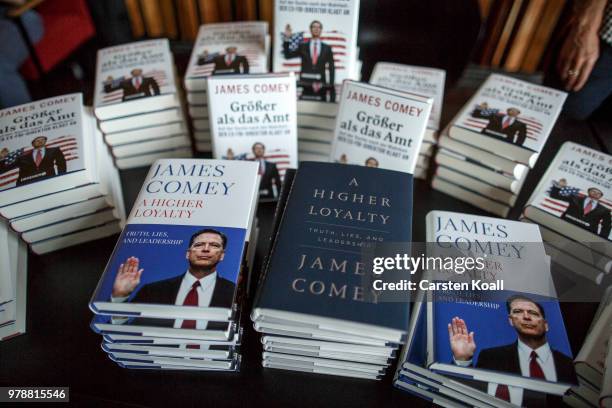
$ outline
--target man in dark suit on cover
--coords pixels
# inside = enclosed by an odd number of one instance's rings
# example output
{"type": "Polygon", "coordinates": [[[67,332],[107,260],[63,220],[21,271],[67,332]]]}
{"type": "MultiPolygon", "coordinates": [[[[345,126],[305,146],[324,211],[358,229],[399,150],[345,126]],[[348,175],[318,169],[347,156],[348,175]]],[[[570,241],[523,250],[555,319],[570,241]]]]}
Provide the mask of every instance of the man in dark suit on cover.
{"type": "Polygon", "coordinates": [[[104,84],[104,92],[109,93],[121,89],[123,90],[122,101],[127,101],[135,99],[157,95],[160,95],[160,89],[158,84],[154,78],[150,77],[144,77],[143,74],[142,69],[136,68],[131,70],[131,78],[114,80],[112,76],[108,77],[104,84]]]}
{"type": "Polygon", "coordinates": [[[277,198],[280,191],[281,184],[280,177],[276,164],[265,160],[264,156],[265,154],[265,146],[263,143],[257,142],[252,145],[252,151],[255,157],[254,160],[259,163],[260,186],[259,190],[260,198],[275,199],[277,198]]]}
{"type": "Polygon", "coordinates": [[[559,200],[566,201],[569,205],[561,217],[571,223],[579,226],[607,240],[611,230],[611,214],[610,210],[599,202],[603,195],[603,192],[597,188],[592,187],[587,190],[588,196],[584,197],[573,192],[569,194],[564,194],[563,189],[568,186],[566,179],[561,179],[553,185],[550,191],[550,197],[559,200]]]}
{"type": "Polygon", "coordinates": [[[226,53],[217,56],[213,58],[214,66],[213,74],[217,75],[222,74],[249,74],[249,65],[246,57],[237,54],[237,47],[231,46],[226,48],[226,53]]]}
{"type": "Polygon", "coordinates": [[[516,108],[508,108],[506,114],[500,113],[496,110],[490,110],[486,103],[479,104],[470,116],[481,119],[488,119],[488,124],[481,132],[495,137],[506,140],[521,147],[524,143],[527,136],[527,128],[526,124],[518,120],[518,115],[520,114],[520,110],[516,108]]]}
{"type": "Polygon", "coordinates": [[[32,151],[21,155],[12,163],[6,163],[9,151],[5,148],[0,151],[0,174],[15,168],[19,168],[18,178],[16,182],[17,186],[23,185],[66,173],[66,163],[65,156],[59,147],[46,147],[47,140],[47,136],[39,136],[33,139],[31,143],[33,147],[32,151]]]}
{"type": "MultiPolygon", "coordinates": [[[[476,368],[512,373],[517,375],[555,382],[569,383],[576,384],[577,380],[572,359],[560,352],[551,348],[547,341],[548,324],[546,320],[545,312],[541,305],[528,297],[520,295],[514,295],[507,299],[506,306],[508,314],[508,322],[515,330],[517,334],[517,340],[510,344],[481,350],[476,364],[476,368]]],[[[477,347],[474,338],[474,332],[469,332],[465,321],[456,316],[448,325],[449,340],[454,362],[460,366],[471,366],[474,353],[477,347]]],[[[540,405],[535,402],[543,398],[542,393],[536,393],[516,387],[509,387],[505,385],[489,383],[487,391],[490,394],[518,405],[540,405]]]]}
{"type": "MultiPolygon", "coordinates": [[[[216,307],[231,308],[234,297],[235,283],[218,276],[217,265],[223,260],[227,243],[227,237],[222,233],[213,229],[203,229],[193,234],[190,240],[186,255],[189,264],[187,272],[165,280],[150,283],[143,286],[132,298],[130,302],[206,307],[216,307]]],[[[111,302],[126,302],[140,282],[140,278],[144,270],[139,267],[139,259],[135,257],[130,257],[120,266],[113,285],[111,298],[111,302]]],[[[173,327],[177,328],[206,329],[217,329],[203,321],[187,320],[175,320],[173,327]]],[[[131,323],[139,325],[164,325],[172,326],[172,321],[157,319],[136,319],[131,323]]],[[[113,323],[125,323],[128,319],[113,319],[113,323]]],[[[220,328],[225,328],[228,324],[222,323],[220,328]]]]}
{"type": "Polygon", "coordinates": [[[291,26],[287,25],[285,29],[283,41],[283,56],[287,59],[301,57],[300,83],[303,89],[301,98],[315,100],[324,101],[328,100],[326,96],[329,90],[329,102],[335,102],[335,69],[333,52],[330,46],[322,41],[320,37],[323,29],[322,22],[315,20],[310,23],[311,39],[307,42],[302,42],[294,49],[291,48],[290,40],[292,36],[291,26]]]}

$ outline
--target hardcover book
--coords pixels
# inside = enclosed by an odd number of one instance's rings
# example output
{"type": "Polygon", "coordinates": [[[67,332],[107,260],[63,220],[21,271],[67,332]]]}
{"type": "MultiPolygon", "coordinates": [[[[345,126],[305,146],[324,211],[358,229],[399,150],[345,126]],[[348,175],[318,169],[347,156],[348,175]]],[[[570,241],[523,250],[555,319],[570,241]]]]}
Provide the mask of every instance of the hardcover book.
{"type": "Polygon", "coordinates": [[[28,256],[27,245],[19,239],[17,235],[9,230],[7,233],[7,240],[3,242],[7,245],[9,257],[9,270],[3,271],[10,274],[13,285],[11,296],[13,300],[0,306],[0,341],[4,341],[26,332],[27,292],[27,264],[28,256]]]}
{"type": "Polygon", "coordinates": [[[343,85],[339,111],[336,121],[334,141],[332,147],[331,160],[335,162],[362,165],[410,173],[414,173],[432,105],[433,99],[353,81],[346,80],[343,85]]]}
{"type": "Polygon", "coordinates": [[[342,2],[311,0],[306,0],[297,4],[290,0],[278,0],[275,5],[273,72],[295,72],[298,80],[298,95],[300,99],[325,102],[335,102],[337,87],[346,79],[352,79],[357,59],[356,45],[359,13],[359,0],[349,0],[342,2]]]}
{"type": "MultiPolygon", "coordinates": [[[[401,343],[404,339],[409,307],[407,302],[377,302],[371,287],[364,287],[363,277],[367,270],[362,258],[362,249],[374,248],[377,242],[409,243],[411,238],[412,188],[412,175],[394,171],[330,163],[303,162],[297,171],[256,299],[251,316],[257,330],[263,331],[268,326],[270,334],[290,335],[291,330],[312,333],[306,337],[331,340],[335,338],[350,337],[349,342],[367,342],[366,337],[383,343],[401,343]],[[266,323],[266,319],[288,321],[291,325],[266,323]]],[[[291,337],[305,337],[295,334],[291,337]]]]}
{"type": "Polygon", "coordinates": [[[293,73],[225,77],[221,76],[210,77],[208,81],[208,92],[213,150],[213,157],[218,159],[245,160],[253,161],[259,165],[258,172],[261,176],[260,191],[260,199],[277,199],[284,174],[287,168],[297,168],[297,137],[295,91],[295,81],[293,73]]]}
{"type": "Polygon", "coordinates": [[[497,74],[491,74],[457,116],[449,130],[450,137],[520,163],[533,167],[558,117],[567,94],[561,91],[497,74]]]}
{"type": "Polygon", "coordinates": [[[109,262],[90,303],[90,308],[97,314],[148,318],[175,319],[173,327],[197,329],[196,320],[227,322],[234,316],[238,282],[252,220],[258,183],[257,164],[252,162],[182,159],[164,159],[156,162],[151,168],[109,262]]]}
{"type": "Polygon", "coordinates": [[[167,39],[153,39],[104,48],[98,51],[96,70],[96,78],[94,96],[94,113],[99,120],[103,120],[176,107],[180,106],[174,79],[173,59],[167,39]]]}
{"type": "Polygon", "coordinates": [[[375,66],[370,78],[370,83],[374,85],[429,97],[433,98],[433,104],[427,127],[427,130],[431,132],[437,132],[440,127],[441,112],[443,104],[444,91],[446,71],[434,68],[407,65],[385,62],[378,62],[375,66]]]}
{"type": "MultiPolygon", "coordinates": [[[[83,120],[82,94],[76,93],[46,99],[22,105],[0,110],[0,207],[31,199],[96,181],[96,176],[93,140],[83,136],[87,134],[83,120]]],[[[2,216],[7,217],[5,210],[1,209],[2,216]]]]}
{"type": "Polygon", "coordinates": [[[268,43],[267,39],[268,29],[268,22],[233,22],[231,23],[207,24],[200,26],[191,56],[185,77],[185,88],[190,91],[206,91],[206,79],[212,75],[268,73],[268,43]]]}
{"type": "Polygon", "coordinates": [[[525,216],[531,220],[561,234],[590,246],[596,251],[611,255],[612,251],[610,244],[611,232],[612,184],[608,173],[612,168],[612,156],[572,142],[566,142],[562,146],[531,196],[524,211],[525,216]]]}

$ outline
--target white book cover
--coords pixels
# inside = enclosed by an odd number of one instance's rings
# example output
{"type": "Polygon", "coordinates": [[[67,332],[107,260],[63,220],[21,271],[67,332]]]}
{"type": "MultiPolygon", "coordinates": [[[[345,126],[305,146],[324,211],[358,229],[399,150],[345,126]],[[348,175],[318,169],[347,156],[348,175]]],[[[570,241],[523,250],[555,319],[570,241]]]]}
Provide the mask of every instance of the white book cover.
{"type": "Polygon", "coordinates": [[[90,168],[94,161],[92,140],[84,136],[82,94],[76,93],[46,99],[22,105],[0,110],[0,207],[94,181],[95,169],[90,168]]]}
{"type": "Polygon", "coordinates": [[[173,59],[167,39],[153,39],[99,49],[97,57],[96,74],[94,97],[94,113],[100,120],[163,109],[179,105],[174,78],[173,59]]]}
{"type": "Polygon", "coordinates": [[[450,136],[476,146],[491,150],[496,154],[514,156],[509,158],[533,166],[551,132],[567,96],[566,92],[497,74],[491,74],[458,114],[449,131],[450,136]],[[507,152],[490,146],[482,146],[480,139],[473,135],[484,135],[488,140],[504,142],[507,152]],[[461,130],[468,131],[472,133],[462,133],[461,130]]]}
{"type": "Polygon", "coordinates": [[[128,324],[143,325],[156,325],[147,318],[171,320],[175,328],[204,329],[207,320],[226,321],[233,316],[239,278],[258,185],[257,164],[253,162],[192,159],[163,159],[157,161],[151,168],[103,275],[90,303],[90,307],[95,313],[105,315],[124,315],[136,317],[128,324]],[[191,285],[190,279],[200,282],[202,292],[194,303],[187,300],[191,285]]]}
{"type": "Polygon", "coordinates": [[[441,113],[443,105],[443,101],[446,71],[441,69],[384,62],[377,62],[369,81],[371,84],[425,96],[433,98],[433,105],[427,128],[437,131],[440,127],[441,113]]]}
{"type": "Polygon", "coordinates": [[[259,163],[261,179],[260,190],[260,199],[278,199],[282,179],[287,168],[297,168],[297,135],[296,102],[295,95],[296,89],[295,76],[291,73],[227,77],[215,76],[208,78],[208,94],[210,110],[210,121],[213,150],[213,157],[218,159],[253,160],[259,163]]]}
{"type": "Polygon", "coordinates": [[[309,0],[298,1],[290,0],[277,0],[275,4],[274,27],[274,37],[273,72],[295,72],[298,80],[298,95],[305,100],[335,102],[337,87],[346,79],[353,79],[357,57],[357,49],[356,45],[359,13],[359,0],[331,1],[309,0]]]}
{"type": "MultiPolygon", "coordinates": [[[[10,256],[14,256],[14,254],[10,254],[10,250],[8,244],[8,226],[6,222],[0,220],[0,310],[4,310],[7,303],[15,301],[14,294],[14,281],[13,281],[11,264],[9,260],[10,256]]],[[[0,324],[3,324],[2,317],[3,313],[0,313],[0,324]]]]}
{"type": "Polygon", "coordinates": [[[363,83],[352,81],[344,81],[333,143],[331,151],[331,161],[394,170],[414,174],[424,134],[432,105],[432,99],[363,83]]]}
{"type": "Polygon", "coordinates": [[[267,73],[268,69],[267,63],[268,57],[266,42],[268,31],[268,22],[233,22],[201,25],[191,55],[185,76],[185,86],[189,91],[206,90],[206,78],[212,75],[267,73]]]}
{"type": "Polygon", "coordinates": [[[586,234],[587,241],[593,241],[597,239],[611,241],[612,181],[610,174],[612,167],[612,156],[590,148],[571,142],[566,142],[562,146],[534,191],[527,204],[537,208],[565,222],[564,232],[568,232],[575,236],[572,231],[581,230],[586,234]]]}
{"type": "Polygon", "coordinates": [[[13,316],[13,322],[0,326],[0,341],[7,340],[17,335],[25,333],[26,329],[27,295],[27,265],[28,255],[27,246],[16,234],[8,231],[8,243],[10,258],[10,269],[14,283],[14,297],[15,301],[10,303],[6,308],[5,312],[13,316]]]}

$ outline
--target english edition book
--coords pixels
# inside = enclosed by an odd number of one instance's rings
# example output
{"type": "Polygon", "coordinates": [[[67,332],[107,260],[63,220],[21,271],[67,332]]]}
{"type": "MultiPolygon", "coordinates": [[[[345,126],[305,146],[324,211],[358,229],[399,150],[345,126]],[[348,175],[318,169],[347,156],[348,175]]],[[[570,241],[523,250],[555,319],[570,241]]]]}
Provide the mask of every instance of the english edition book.
{"type": "Polygon", "coordinates": [[[82,94],[77,93],[54,97],[0,110],[0,214],[7,216],[1,207],[53,193],[96,181],[96,176],[93,140],[83,136],[86,134],[83,116],[82,94]]]}
{"type": "Polygon", "coordinates": [[[168,39],[154,39],[109,47],[100,49],[97,54],[96,77],[94,96],[94,113],[99,120],[103,120],[176,107],[180,105],[174,80],[173,60],[168,39]]]}
{"type": "Polygon", "coordinates": [[[331,160],[335,162],[361,165],[405,172],[413,174],[415,169],[424,134],[432,106],[433,99],[353,81],[346,80],[343,85],[331,156],[331,160]]]}
{"type": "Polygon", "coordinates": [[[511,160],[533,167],[558,117],[567,94],[561,91],[497,74],[491,74],[457,116],[449,130],[450,137],[491,152],[511,160]]]}
{"type": "Polygon", "coordinates": [[[433,211],[427,215],[427,241],[435,244],[432,249],[433,254],[438,256],[456,253],[485,258],[481,267],[470,268],[461,275],[452,270],[437,270],[429,281],[443,283],[447,281],[461,285],[457,290],[443,289],[428,292],[427,368],[442,374],[489,382],[488,391],[490,395],[509,395],[510,399],[521,388],[561,396],[577,382],[572,360],[572,354],[541,239],[537,226],[509,220],[456,213],[433,211]]]}
{"type": "Polygon", "coordinates": [[[572,239],[591,246],[593,250],[612,256],[612,249],[609,243],[611,236],[612,183],[609,173],[612,168],[612,156],[572,142],[566,142],[562,146],[531,196],[524,211],[525,216],[535,222],[572,239]]]}
{"type": "Polygon", "coordinates": [[[346,79],[352,79],[357,59],[357,50],[356,46],[359,14],[359,0],[349,0],[342,2],[311,0],[302,1],[299,5],[290,0],[280,0],[275,3],[273,72],[295,72],[298,82],[298,97],[303,100],[326,102],[336,102],[336,88],[346,79]]]}
{"type": "MultiPolygon", "coordinates": [[[[251,318],[255,322],[267,318],[289,320],[295,325],[307,325],[306,331],[335,331],[337,335],[354,335],[362,339],[366,336],[388,342],[402,343],[410,306],[407,302],[376,302],[376,295],[370,287],[364,287],[363,276],[367,269],[362,261],[361,250],[375,247],[376,242],[409,243],[411,238],[412,192],[412,175],[393,171],[330,163],[303,162],[297,171],[255,303],[251,318]]],[[[277,331],[269,334],[283,334],[283,326],[277,331]]],[[[310,334],[311,338],[325,339],[310,334]]]]}
{"type": "Polygon", "coordinates": [[[292,73],[286,74],[269,74],[242,76],[213,76],[208,79],[208,92],[213,150],[213,156],[218,159],[251,160],[258,163],[261,177],[260,190],[260,199],[277,199],[285,169],[297,167],[297,138],[295,88],[295,79],[292,73]]]}
{"type": "Polygon", "coordinates": [[[185,88],[190,91],[206,91],[206,78],[213,75],[264,73],[268,72],[268,58],[266,44],[266,39],[268,32],[268,22],[233,22],[231,23],[205,24],[200,27],[193,49],[185,77],[185,88]]]}
{"type": "Polygon", "coordinates": [[[250,162],[185,159],[164,159],[156,162],[151,168],[122,233],[90,302],[90,308],[97,314],[157,318],[227,321],[232,317],[241,265],[247,242],[258,181],[257,164],[250,162]],[[180,300],[188,296],[191,280],[199,282],[205,294],[198,297],[198,303],[186,305],[180,300]]]}
{"type": "Polygon", "coordinates": [[[371,84],[433,98],[433,104],[427,127],[426,136],[426,140],[435,140],[433,134],[439,131],[444,92],[446,71],[434,68],[407,65],[385,62],[377,62],[369,80],[371,84]]]}

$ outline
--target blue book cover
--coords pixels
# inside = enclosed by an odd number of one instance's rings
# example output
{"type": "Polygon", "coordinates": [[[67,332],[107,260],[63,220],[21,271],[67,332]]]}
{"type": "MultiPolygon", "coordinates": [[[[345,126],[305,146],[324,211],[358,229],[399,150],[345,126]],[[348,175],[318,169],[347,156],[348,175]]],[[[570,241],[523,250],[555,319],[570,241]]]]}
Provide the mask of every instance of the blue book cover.
{"type": "Polygon", "coordinates": [[[298,169],[272,251],[252,317],[255,322],[261,315],[316,324],[337,322],[344,327],[352,325],[393,330],[401,335],[394,341],[402,341],[408,321],[409,302],[377,302],[378,298],[371,287],[364,287],[364,276],[371,275],[364,258],[364,252],[384,243],[404,244],[408,247],[411,240],[412,208],[412,175],[400,172],[342,164],[305,162],[298,169]]]}

